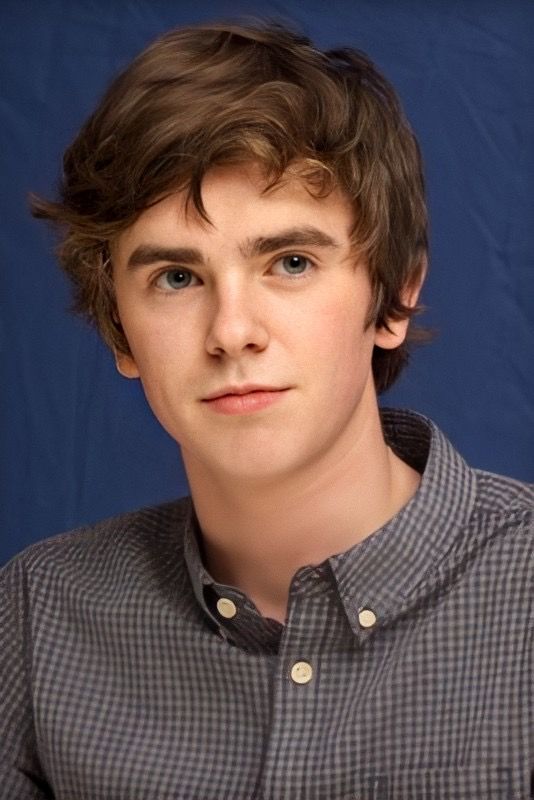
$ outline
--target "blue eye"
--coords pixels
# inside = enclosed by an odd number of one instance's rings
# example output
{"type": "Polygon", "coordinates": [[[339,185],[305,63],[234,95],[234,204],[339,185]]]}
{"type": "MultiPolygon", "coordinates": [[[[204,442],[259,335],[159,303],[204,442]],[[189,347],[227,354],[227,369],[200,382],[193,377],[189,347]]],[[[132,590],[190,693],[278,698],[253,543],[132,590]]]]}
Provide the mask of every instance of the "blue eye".
{"type": "Polygon", "coordinates": [[[286,256],[281,259],[281,263],[289,275],[299,275],[305,272],[307,268],[311,263],[309,259],[303,256],[295,254],[286,256]]]}
{"type": "Polygon", "coordinates": [[[178,268],[170,269],[159,275],[155,283],[158,288],[165,290],[176,290],[189,286],[193,277],[192,273],[187,270],[178,268]]]}

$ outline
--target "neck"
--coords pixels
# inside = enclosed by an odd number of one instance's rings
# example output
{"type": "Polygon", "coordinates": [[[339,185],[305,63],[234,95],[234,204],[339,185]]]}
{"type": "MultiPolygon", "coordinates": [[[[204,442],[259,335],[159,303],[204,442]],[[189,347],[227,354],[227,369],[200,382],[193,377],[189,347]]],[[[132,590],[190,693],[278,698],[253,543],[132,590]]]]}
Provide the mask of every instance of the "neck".
{"type": "Polygon", "coordinates": [[[206,567],[216,581],[239,588],[252,600],[263,615],[284,622],[291,579],[300,567],[319,564],[330,556],[343,552],[362,541],[385,524],[410,500],[419,485],[420,475],[393,454],[384,442],[377,408],[376,414],[366,420],[352,439],[350,448],[341,446],[318,463],[265,485],[246,485],[211,474],[184,459],[196,513],[200,524],[206,567]]]}

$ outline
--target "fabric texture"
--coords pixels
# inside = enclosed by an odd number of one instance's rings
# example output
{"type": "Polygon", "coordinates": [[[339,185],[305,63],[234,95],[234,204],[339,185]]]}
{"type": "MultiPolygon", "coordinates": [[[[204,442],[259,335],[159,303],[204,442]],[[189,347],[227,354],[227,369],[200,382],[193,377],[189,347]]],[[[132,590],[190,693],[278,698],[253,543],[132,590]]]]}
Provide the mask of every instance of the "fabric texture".
{"type": "Polygon", "coordinates": [[[418,492],[394,518],[363,542],[316,565],[300,568],[292,580],[285,624],[261,617],[253,603],[236,588],[215,583],[203,565],[201,540],[191,498],[127,514],[35,544],[11,561],[1,573],[0,623],[0,799],[7,800],[366,800],[528,799],[531,795],[534,754],[532,678],[532,559],[534,488],[514,480],[470,469],[431,420],[409,412],[384,410],[382,416],[386,439],[402,459],[424,474],[418,492]],[[217,600],[233,602],[236,612],[230,619],[220,614],[217,600]]]}

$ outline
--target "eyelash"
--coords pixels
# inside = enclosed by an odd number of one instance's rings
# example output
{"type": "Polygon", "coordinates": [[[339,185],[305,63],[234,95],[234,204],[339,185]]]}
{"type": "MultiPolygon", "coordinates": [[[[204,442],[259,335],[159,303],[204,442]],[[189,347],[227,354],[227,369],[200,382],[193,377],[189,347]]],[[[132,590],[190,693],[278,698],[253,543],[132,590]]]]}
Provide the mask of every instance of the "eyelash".
{"type": "MultiPolygon", "coordinates": [[[[309,276],[316,268],[315,262],[310,258],[299,253],[294,252],[278,256],[274,261],[272,266],[284,260],[296,257],[305,260],[310,267],[304,272],[295,274],[286,273],[285,277],[292,281],[306,280],[309,276]]],[[[193,276],[199,280],[195,273],[191,269],[177,267],[168,267],[156,274],[150,282],[151,285],[163,292],[168,294],[180,291],[180,289],[164,288],[159,287],[158,283],[164,276],[174,272],[187,274],[193,276]]],[[[183,288],[189,288],[190,284],[186,284],[183,288]]]]}

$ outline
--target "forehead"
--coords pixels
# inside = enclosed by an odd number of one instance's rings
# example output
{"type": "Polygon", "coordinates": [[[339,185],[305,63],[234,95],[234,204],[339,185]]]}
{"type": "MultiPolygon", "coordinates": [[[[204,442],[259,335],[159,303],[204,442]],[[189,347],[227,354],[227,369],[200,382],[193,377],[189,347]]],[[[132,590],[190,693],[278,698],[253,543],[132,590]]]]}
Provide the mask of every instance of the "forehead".
{"type": "Polygon", "coordinates": [[[201,187],[202,201],[208,218],[206,221],[188,198],[188,190],[171,191],[143,212],[134,223],[117,237],[114,249],[122,252],[137,246],[142,241],[154,244],[179,238],[185,241],[207,242],[214,241],[219,237],[241,244],[249,237],[264,234],[274,235],[281,228],[311,225],[327,234],[335,232],[338,238],[349,238],[354,222],[354,215],[349,198],[336,188],[323,196],[318,196],[316,188],[296,172],[288,171],[272,187],[259,166],[248,165],[213,167],[205,176],[201,187]]]}

